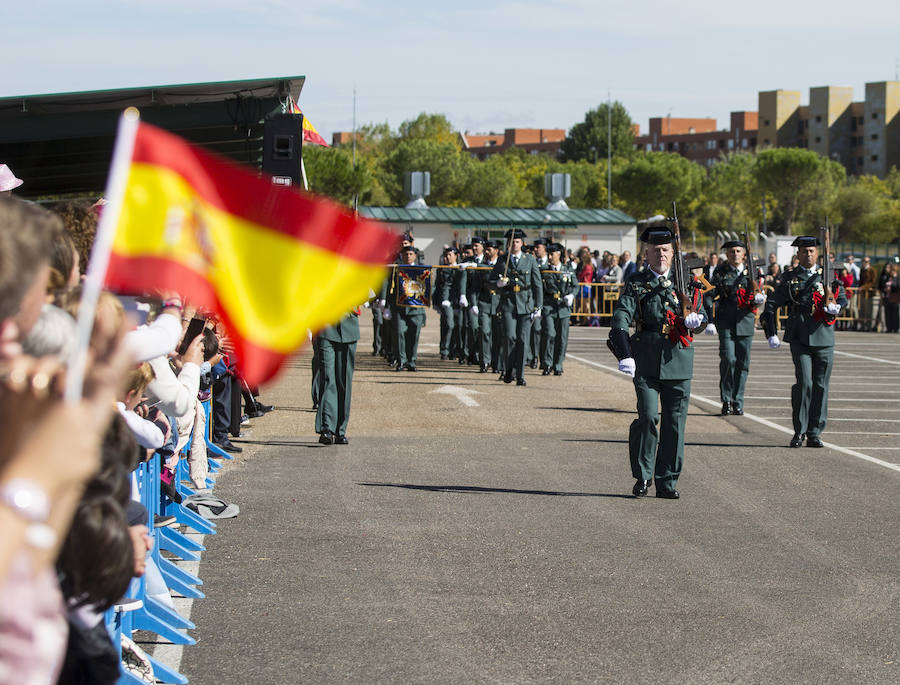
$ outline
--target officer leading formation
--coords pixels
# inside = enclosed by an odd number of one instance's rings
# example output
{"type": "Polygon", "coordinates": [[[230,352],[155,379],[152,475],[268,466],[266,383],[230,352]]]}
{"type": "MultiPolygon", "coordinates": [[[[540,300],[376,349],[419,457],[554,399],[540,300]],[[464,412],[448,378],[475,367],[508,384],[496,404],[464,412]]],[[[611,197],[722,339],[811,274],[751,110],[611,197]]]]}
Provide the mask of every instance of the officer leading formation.
{"type": "Polygon", "coordinates": [[[676,488],[684,460],[684,433],[690,395],[694,350],[691,344],[694,331],[704,325],[707,317],[702,312],[702,299],[699,282],[685,279],[683,265],[674,263],[682,258],[673,245],[677,238],[668,227],[647,227],[639,239],[646,245],[647,268],[628,277],[614,310],[608,345],[618,360],[618,370],[633,376],[637,400],[638,417],[632,422],[629,432],[629,452],[632,474],[636,481],[632,493],[638,497],[646,495],[650,485],[654,482],[657,498],[678,499],[681,495],[676,488]],[[629,336],[629,327],[634,327],[634,333],[629,336]]]}

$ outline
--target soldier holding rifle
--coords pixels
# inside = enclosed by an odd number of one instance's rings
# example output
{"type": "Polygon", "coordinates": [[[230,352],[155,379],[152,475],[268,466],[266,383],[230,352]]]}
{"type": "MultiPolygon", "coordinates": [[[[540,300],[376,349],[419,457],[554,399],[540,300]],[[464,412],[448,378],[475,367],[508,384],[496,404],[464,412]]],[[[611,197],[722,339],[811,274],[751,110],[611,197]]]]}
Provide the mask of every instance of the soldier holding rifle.
{"type": "Polygon", "coordinates": [[[543,289],[539,267],[534,257],[523,252],[522,248],[525,232],[519,229],[511,229],[505,233],[509,250],[505,262],[497,262],[487,281],[500,293],[499,308],[504,320],[505,334],[504,348],[505,370],[501,380],[510,384],[515,377],[518,386],[525,386],[524,371],[526,350],[532,321],[541,316],[541,308],[543,301],[543,289]]]}
{"type": "Polygon", "coordinates": [[[783,274],[766,304],[762,319],[769,346],[775,350],[782,344],[776,333],[775,318],[777,310],[784,305],[789,306],[784,338],[790,345],[796,381],[791,390],[792,417],[794,433],[789,445],[792,449],[801,447],[805,437],[807,447],[822,448],[823,444],[820,436],[825,428],[827,416],[827,396],[834,355],[834,324],[837,316],[848,301],[840,288],[835,299],[832,266],[828,260],[829,249],[827,228],[823,230],[825,257],[822,267],[817,266],[819,240],[814,236],[800,236],[792,244],[798,251],[799,265],[783,274]]]}
{"type": "Polygon", "coordinates": [[[571,310],[574,299],[574,293],[578,285],[574,271],[560,261],[563,248],[561,244],[552,244],[547,248],[549,262],[541,271],[543,282],[544,297],[542,318],[543,322],[543,334],[541,338],[541,355],[542,375],[553,373],[558,376],[563,374],[563,363],[567,347],[571,310]]]}
{"type": "Polygon", "coordinates": [[[708,318],[714,321],[707,326],[705,333],[712,335],[718,333],[719,338],[721,415],[742,415],[744,391],[748,374],[757,308],[766,302],[766,295],[760,291],[756,265],[748,251],[747,242],[734,240],[724,243],[722,249],[726,252],[727,260],[719,263],[713,272],[711,281],[714,291],[704,299],[708,318]],[[711,316],[715,300],[715,317],[711,316]]]}
{"type": "Polygon", "coordinates": [[[632,473],[636,481],[632,492],[637,498],[646,495],[651,479],[655,481],[656,497],[677,500],[680,496],[676,487],[683,463],[685,422],[687,417],[693,364],[693,332],[703,326],[701,285],[686,273],[679,249],[677,218],[671,231],[667,226],[648,227],[639,238],[646,244],[647,268],[629,276],[614,310],[608,345],[618,360],[618,370],[633,376],[636,393],[638,417],[631,424],[629,434],[629,451],[632,473]],[[629,326],[634,326],[635,333],[629,337],[629,326]],[[657,412],[661,402],[661,419],[657,412]]]}

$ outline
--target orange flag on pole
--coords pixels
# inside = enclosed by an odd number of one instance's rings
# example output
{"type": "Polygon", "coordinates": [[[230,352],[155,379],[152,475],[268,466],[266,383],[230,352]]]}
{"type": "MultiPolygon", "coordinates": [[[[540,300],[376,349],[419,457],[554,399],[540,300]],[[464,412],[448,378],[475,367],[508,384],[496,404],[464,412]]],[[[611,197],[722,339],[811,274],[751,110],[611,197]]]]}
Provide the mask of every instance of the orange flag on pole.
{"type": "MultiPolygon", "coordinates": [[[[251,385],[270,379],[285,358],[305,341],[308,329],[316,331],[332,323],[368,297],[369,289],[377,289],[386,276],[385,266],[397,249],[398,237],[377,223],[359,219],[338,205],[272,183],[270,179],[193,146],[178,137],[144,123],[133,122],[133,150],[120,153],[125,176],[119,207],[107,206],[103,218],[115,223],[104,283],[115,292],[141,293],[157,288],[176,290],[192,303],[217,310],[235,345],[239,369],[251,385]]],[[[109,189],[116,188],[115,158],[109,189]]]]}
{"type": "MultiPolygon", "coordinates": [[[[303,142],[328,147],[329,145],[305,115],[303,115],[302,124],[303,142]]],[[[292,97],[290,97],[289,111],[293,114],[303,114],[298,105],[294,102],[292,97]]]]}

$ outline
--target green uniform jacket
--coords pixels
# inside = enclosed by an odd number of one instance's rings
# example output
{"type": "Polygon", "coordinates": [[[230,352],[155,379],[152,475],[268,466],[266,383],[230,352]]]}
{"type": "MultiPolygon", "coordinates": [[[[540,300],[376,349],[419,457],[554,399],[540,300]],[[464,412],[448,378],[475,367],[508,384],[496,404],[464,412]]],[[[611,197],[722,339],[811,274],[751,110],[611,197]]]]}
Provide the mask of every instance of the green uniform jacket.
{"type": "Polygon", "coordinates": [[[729,329],[734,337],[753,336],[755,328],[755,313],[750,309],[739,307],[737,291],[740,287],[751,293],[750,279],[746,271],[739,271],[733,267],[726,261],[717,266],[710,280],[715,290],[704,297],[704,304],[706,312],[708,318],[713,320],[718,330],[729,329]],[[712,316],[713,302],[715,302],[715,317],[712,316]]]}
{"type": "Polygon", "coordinates": [[[534,256],[522,253],[516,269],[510,259],[507,275],[508,284],[500,289],[497,285],[498,279],[502,277],[506,268],[506,262],[498,260],[491,273],[488,280],[492,288],[497,290],[500,295],[499,311],[519,315],[530,314],[543,303],[543,287],[540,271],[534,256]]]}
{"type": "Polygon", "coordinates": [[[693,346],[685,348],[679,343],[670,341],[668,334],[662,333],[667,311],[677,312],[679,308],[671,279],[658,277],[648,268],[640,272],[635,272],[627,279],[613,312],[612,327],[627,331],[632,324],[636,331],[631,337],[631,350],[636,366],[636,377],[670,380],[690,379],[692,375],[694,351],[693,346]]]}
{"type": "Polygon", "coordinates": [[[318,333],[318,337],[334,342],[343,343],[348,343],[357,342],[360,338],[360,332],[358,316],[354,310],[347,314],[335,324],[331,326],[327,326],[318,333]]]}
{"type": "MultiPolygon", "coordinates": [[[[824,291],[820,269],[816,266],[808,272],[799,267],[784,272],[773,293],[768,297],[763,316],[763,322],[767,338],[776,334],[775,317],[777,309],[786,304],[790,305],[784,336],[785,342],[802,344],[811,347],[832,347],[834,343],[834,326],[815,318],[813,310],[813,298],[816,291],[820,294],[824,291]]],[[[835,300],[843,309],[848,305],[844,289],[840,288],[835,300]]],[[[828,316],[828,321],[836,318],[828,316]]]]}
{"type": "Polygon", "coordinates": [[[541,272],[543,287],[543,316],[554,316],[558,318],[570,318],[571,309],[566,305],[565,296],[574,293],[577,287],[577,278],[574,271],[562,263],[558,272],[553,270],[553,266],[547,265],[541,272]]]}
{"type": "MultiPolygon", "coordinates": [[[[498,312],[500,299],[499,291],[496,287],[496,284],[489,281],[492,274],[492,265],[486,261],[482,264],[491,270],[467,270],[466,274],[467,292],[476,292],[476,297],[468,296],[470,304],[477,303],[479,310],[493,316],[498,312]],[[477,283],[477,291],[474,290],[477,283]],[[469,287],[470,282],[473,286],[469,287]]],[[[497,264],[501,263],[498,259],[497,264]]]]}
{"type": "Polygon", "coordinates": [[[442,275],[439,293],[438,304],[442,301],[448,300],[454,308],[460,306],[459,301],[460,295],[465,293],[465,269],[455,268],[447,268],[436,270],[442,275]]]}

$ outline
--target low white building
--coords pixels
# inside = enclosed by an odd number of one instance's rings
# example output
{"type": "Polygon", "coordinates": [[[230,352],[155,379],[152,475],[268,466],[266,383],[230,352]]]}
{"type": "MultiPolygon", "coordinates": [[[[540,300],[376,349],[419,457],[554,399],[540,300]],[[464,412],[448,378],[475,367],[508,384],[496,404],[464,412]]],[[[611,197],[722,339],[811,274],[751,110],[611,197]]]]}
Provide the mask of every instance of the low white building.
{"type": "Polygon", "coordinates": [[[476,235],[502,242],[504,233],[512,227],[525,231],[529,244],[537,237],[545,237],[575,251],[584,245],[592,251],[609,251],[618,255],[626,250],[636,254],[637,233],[635,219],[620,211],[612,209],[572,209],[466,208],[427,207],[417,208],[367,206],[359,208],[359,215],[387,223],[398,232],[411,231],[417,248],[423,251],[426,263],[437,263],[445,245],[463,245],[476,235]]]}

